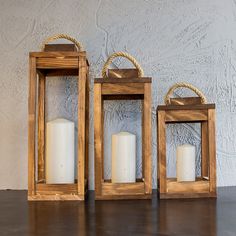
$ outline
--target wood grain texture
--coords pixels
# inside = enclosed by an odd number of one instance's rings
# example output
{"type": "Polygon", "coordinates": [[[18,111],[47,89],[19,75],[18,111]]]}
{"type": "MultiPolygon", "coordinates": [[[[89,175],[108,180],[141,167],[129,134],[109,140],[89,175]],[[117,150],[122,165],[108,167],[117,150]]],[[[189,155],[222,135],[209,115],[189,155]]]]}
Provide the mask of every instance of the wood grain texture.
{"type": "Polygon", "coordinates": [[[39,183],[41,184],[36,184],[37,194],[41,195],[45,195],[68,194],[76,194],[78,193],[77,188],[77,184],[51,184],[39,183]]]}
{"type": "Polygon", "coordinates": [[[194,105],[180,105],[182,106],[178,105],[159,105],[157,106],[157,110],[181,110],[179,109],[184,110],[202,110],[211,109],[215,109],[215,104],[195,104],[197,105],[192,106],[194,105]]]}
{"type": "Polygon", "coordinates": [[[51,52],[60,51],[58,52],[63,51],[69,51],[69,52],[73,51],[77,52],[77,50],[75,44],[45,44],[44,49],[45,52],[51,52]]]}
{"type": "Polygon", "coordinates": [[[187,198],[188,199],[192,198],[190,199],[199,198],[216,198],[216,194],[214,193],[207,192],[201,193],[194,193],[190,192],[188,193],[160,193],[159,196],[160,199],[183,199],[187,198]]]}
{"type": "Polygon", "coordinates": [[[63,76],[78,76],[78,68],[73,68],[75,69],[40,69],[40,70],[42,73],[43,74],[47,77],[63,76]]]}
{"type": "Polygon", "coordinates": [[[143,105],[144,103],[143,112],[143,136],[142,141],[144,144],[143,146],[144,150],[143,155],[144,153],[144,160],[143,158],[144,168],[144,176],[145,190],[145,194],[151,194],[152,190],[152,151],[151,146],[152,142],[152,138],[151,117],[151,107],[152,103],[151,92],[152,94],[151,88],[151,84],[145,82],[144,87],[144,100],[143,105]]]}
{"type": "Polygon", "coordinates": [[[102,85],[102,95],[121,95],[123,94],[127,95],[132,94],[144,94],[144,84],[142,83],[123,83],[125,84],[119,83],[114,84],[110,83],[105,83],[103,84],[102,85]]]}
{"type": "MultiPolygon", "coordinates": [[[[142,157],[142,178],[146,177],[145,176],[145,147],[144,136],[145,132],[144,121],[144,111],[142,114],[142,155],[141,153],[142,157]]],[[[144,99],[141,101],[142,105],[142,109],[144,110],[144,99]]]]}
{"type": "Polygon", "coordinates": [[[102,158],[103,153],[102,152],[103,139],[102,134],[102,99],[101,88],[101,84],[94,84],[94,149],[95,169],[95,190],[96,198],[100,196],[101,196],[102,192],[101,186],[102,178],[102,167],[103,163],[102,158]]]}
{"type": "Polygon", "coordinates": [[[35,97],[37,80],[36,69],[36,58],[32,57],[30,57],[29,64],[29,86],[28,107],[28,196],[33,196],[35,193],[35,132],[36,112],[36,95],[35,97]]]}
{"type": "Polygon", "coordinates": [[[182,110],[181,108],[178,110],[168,110],[167,109],[165,118],[166,122],[194,122],[205,121],[208,119],[208,115],[207,110],[182,110]]]}
{"type": "Polygon", "coordinates": [[[192,105],[201,104],[201,98],[199,97],[188,97],[186,98],[170,98],[170,105],[192,105]]]}
{"type": "MultiPolygon", "coordinates": [[[[89,112],[90,104],[90,88],[89,71],[89,67],[87,64],[86,77],[86,90],[85,109],[85,179],[88,180],[89,176],[89,144],[90,122],[90,116],[89,112]]],[[[85,189],[89,188],[87,187],[89,186],[85,186],[85,189]]]]}
{"type": "Polygon", "coordinates": [[[141,200],[150,199],[148,200],[152,199],[152,195],[150,194],[138,194],[134,195],[110,195],[96,196],[96,200],[141,200]]]}
{"type": "Polygon", "coordinates": [[[209,163],[208,146],[209,148],[208,139],[208,122],[206,121],[201,123],[201,176],[204,177],[209,177],[209,163]]]}
{"type": "Polygon", "coordinates": [[[165,193],[166,191],[166,133],[165,116],[165,112],[163,111],[158,111],[157,116],[157,128],[158,126],[157,135],[157,139],[158,143],[157,144],[158,152],[158,156],[157,158],[158,162],[157,164],[158,168],[159,186],[159,192],[161,193],[165,193]]]}
{"type": "Polygon", "coordinates": [[[86,57],[86,52],[84,51],[82,52],[30,52],[30,57],[43,58],[53,58],[60,57],[58,58],[63,57],[78,57],[82,56],[86,57]]]}
{"type": "Polygon", "coordinates": [[[151,83],[152,81],[153,80],[149,77],[144,77],[140,78],[118,78],[120,79],[114,78],[96,78],[94,79],[94,83],[100,83],[104,84],[102,83],[116,84],[123,83],[121,84],[126,83],[151,83]]]}
{"type": "Polygon", "coordinates": [[[39,74],[38,87],[38,181],[45,179],[45,94],[45,76],[44,76],[41,74],[39,74]]]}
{"type": "Polygon", "coordinates": [[[63,57],[49,58],[43,57],[37,58],[36,64],[37,62],[37,68],[42,69],[73,69],[78,68],[78,57],[65,57],[61,56],[63,57]]]}
{"type": "Polygon", "coordinates": [[[85,176],[85,154],[86,156],[85,149],[85,137],[86,139],[85,132],[86,112],[86,87],[87,71],[87,67],[86,62],[84,57],[80,58],[79,57],[79,61],[77,61],[79,67],[78,86],[78,193],[79,195],[83,195],[85,190],[85,186],[84,182],[85,176]]]}
{"type": "Polygon", "coordinates": [[[124,94],[114,95],[108,94],[110,95],[102,95],[103,100],[142,100],[144,99],[144,95],[142,94],[128,94],[130,95],[124,94]]]}
{"type": "Polygon", "coordinates": [[[138,70],[136,69],[108,69],[108,78],[137,78],[138,76],[138,70]]]}
{"type": "Polygon", "coordinates": [[[208,132],[209,158],[209,170],[210,188],[210,192],[216,194],[216,152],[215,133],[215,110],[213,109],[209,109],[208,112],[208,132]]]}
{"type": "Polygon", "coordinates": [[[177,180],[175,179],[167,179],[167,192],[170,193],[205,193],[209,193],[209,181],[205,180],[199,180],[187,182],[177,182],[177,180]]]}
{"type": "Polygon", "coordinates": [[[28,201],[81,201],[85,200],[85,196],[84,195],[72,194],[55,194],[51,195],[45,194],[47,195],[39,194],[35,194],[37,195],[28,196],[28,201]]]}
{"type": "Polygon", "coordinates": [[[139,195],[144,193],[144,182],[128,183],[109,183],[106,182],[102,183],[102,194],[103,196],[108,195],[112,196],[113,195],[139,195]]]}

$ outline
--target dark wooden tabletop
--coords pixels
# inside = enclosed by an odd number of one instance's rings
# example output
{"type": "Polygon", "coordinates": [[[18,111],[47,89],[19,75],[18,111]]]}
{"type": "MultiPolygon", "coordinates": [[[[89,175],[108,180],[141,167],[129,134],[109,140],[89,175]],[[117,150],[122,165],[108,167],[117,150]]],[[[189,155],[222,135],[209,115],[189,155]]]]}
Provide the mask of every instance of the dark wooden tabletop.
{"type": "Polygon", "coordinates": [[[203,235],[209,236],[214,235],[231,236],[236,235],[236,187],[218,188],[218,199],[197,199],[167,200],[157,200],[155,191],[152,200],[145,200],[101,201],[95,202],[93,191],[90,191],[89,198],[86,202],[26,202],[27,195],[26,191],[0,191],[0,236],[15,235],[19,236],[24,235],[34,235],[55,236],[66,235],[70,236],[77,235],[148,235],[178,236],[203,235]]]}

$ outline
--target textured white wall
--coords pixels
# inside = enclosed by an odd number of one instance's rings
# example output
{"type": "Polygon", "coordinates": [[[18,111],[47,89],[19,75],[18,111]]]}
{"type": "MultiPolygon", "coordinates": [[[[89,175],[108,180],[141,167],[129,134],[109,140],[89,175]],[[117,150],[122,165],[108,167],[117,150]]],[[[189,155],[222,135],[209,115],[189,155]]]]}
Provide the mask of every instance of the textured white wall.
{"type": "MultiPolygon", "coordinates": [[[[211,102],[215,102],[217,107],[217,166],[218,186],[236,185],[236,68],[236,2],[232,0],[162,0],[152,1],[130,0],[126,1],[118,0],[111,1],[81,0],[40,0],[36,1],[24,0],[12,0],[8,1],[0,0],[0,188],[27,189],[27,102],[28,80],[28,52],[33,51],[38,51],[40,44],[46,37],[58,33],[68,33],[81,41],[86,49],[90,63],[90,80],[100,75],[102,66],[108,55],[116,51],[126,51],[134,55],[143,67],[146,75],[153,77],[152,91],[153,101],[153,181],[156,188],[156,142],[155,107],[163,102],[163,98],[169,87],[177,81],[186,81],[192,83],[200,88],[211,102]]],[[[71,119],[76,121],[76,82],[67,78],[52,78],[48,83],[48,97],[47,118],[51,119],[60,116],[71,119]]],[[[105,120],[107,133],[105,140],[109,145],[111,133],[125,129],[137,134],[140,143],[140,103],[124,102],[117,103],[107,102],[105,120]]],[[[175,144],[187,142],[197,144],[199,154],[199,125],[172,126],[168,130],[168,175],[175,175],[174,156],[175,144]]],[[[90,164],[90,188],[93,189],[93,110],[91,105],[90,164]]],[[[123,60],[116,60],[113,66],[122,66],[126,65],[123,60]]],[[[105,167],[105,175],[110,176],[110,164],[105,167]]],[[[106,146],[106,160],[110,159],[110,149],[106,146]]],[[[180,90],[177,95],[185,94],[185,90],[180,90]]],[[[91,100],[93,97],[93,86],[91,86],[91,100]]],[[[137,167],[140,174],[140,160],[137,167]]]]}

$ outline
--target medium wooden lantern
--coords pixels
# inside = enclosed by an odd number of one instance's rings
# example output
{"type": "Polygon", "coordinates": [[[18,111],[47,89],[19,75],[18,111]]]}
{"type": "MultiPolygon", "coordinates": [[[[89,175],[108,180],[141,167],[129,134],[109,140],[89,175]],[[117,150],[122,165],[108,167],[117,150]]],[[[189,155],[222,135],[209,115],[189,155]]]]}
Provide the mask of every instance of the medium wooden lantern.
{"type": "Polygon", "coordinates": [[[61,34],[52,37],[46,40],[42,47],[42,52],[31,52],[29,55],[30,64],[29,85],[28,116],[29,114],[28,139],[28,200],[36,201],[37,200],[84,200],[88,185],[88,160],[89,110],[89,79],[88,81],[89,65],[86,56],[86,52],[81,50],[81,44],[74,39],[66,35],[61,34]],[[46,184],[45,177],[45,134],[46,130],[45,121],[45,99],[46,79],[51,76],[78,76],[78,155],[77,159],[78,163],[77,169],[78,173],[77,179],[74,184],[46,184]],[[64,38],[69,40],[76,44],[46,44],[51,41],[60,38],[64,38]]]}
{"type": "Polygon", "coordinates": [[[152,191],[151,176],[151,78],[143,77],[143,70],[134,58],[128,54],[123,52],[117,52],[110,56],[104,66],[102,72],[103,78],[97,78],[94,82],[94,129],[95,161],[95,200],[121,199],[150,199],[152,191]],[[109,180],[104,179],[104,139],[103,135],[104,131],[104,122],[103,117],[104,115],[103,104],[105,100],[133,100],[138,99],[143,101],[142,124],[142,161],[143,165],[142,174],[142,178],[133,183],[113,183],[109,180]],[[136,69],[109,69],[107,75],[107,69],[110,63],[116,57],[124,57],[131,61],[136,67],[136,69]]]}
{"type": "Polygon", "coordinates": [[[202,93],[196,88],[190,84],[184,83],[179,83],[171,87],[165,98],[165,105],[157,106],[157,124],[158,130],[157,134],[158,148],[158,184],[159,196],[161,199],[176,198],[189,198],[212,197],[216,197],[216,167],[215,132],[215,104],[206,104],[206,99],[202,93]],[[166,153],[166,124],[181,123],[186,123],[186,122],[190,123],[201,122],[201,177],[197,177],[196,181],[184,182],[177,182],[177,178],[167,178],[167,171],[166,164],[167,166],[166,153]],[[199,97],[177,98],[169,98],[175,89],[181,87],[188,88],[195,92],[199,97]]]}

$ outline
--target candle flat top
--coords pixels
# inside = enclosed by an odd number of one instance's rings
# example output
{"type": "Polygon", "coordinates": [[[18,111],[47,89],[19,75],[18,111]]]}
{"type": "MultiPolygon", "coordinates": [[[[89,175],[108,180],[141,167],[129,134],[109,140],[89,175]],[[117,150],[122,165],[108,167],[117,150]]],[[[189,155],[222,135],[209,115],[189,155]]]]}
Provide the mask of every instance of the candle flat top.
{"type": "Polygon", "coordinates": [[[112,135],[123,136],[134,136],[134,134],[124,131],[120,132],[112,135]]]}
{"type": "Polygon", "coordinates": [[[56,119],[48,122],[46,122],[50,124],[51,123],[55,124],[56,122],[56,124],[59,123],[57,124],[62,123],[75,123],[71,121],[63,118],[58,118],[56,119]]]}
{"type": "Polygon", "coordinates": [[[189,144],[184,144],[177,147],[184,147],[189,148],[187,147],[191,148],[196,146],[189,144]]]}

